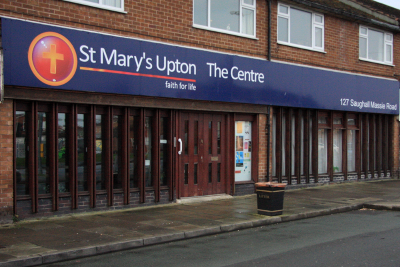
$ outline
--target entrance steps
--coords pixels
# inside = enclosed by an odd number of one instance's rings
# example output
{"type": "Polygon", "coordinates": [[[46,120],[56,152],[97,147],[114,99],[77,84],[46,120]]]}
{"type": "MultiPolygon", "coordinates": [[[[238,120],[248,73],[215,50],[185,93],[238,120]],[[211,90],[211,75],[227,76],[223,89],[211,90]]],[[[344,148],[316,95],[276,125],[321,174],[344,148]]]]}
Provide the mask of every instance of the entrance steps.
{"type": "Polygon", "coordinates": [[[176,200],[176,203],[182,204],[186,204],[202,202],[217,200],[229,199],[233,197],[232,196],[227,194],[217,194],[215,195],[196,196],[192,197],[183,197],[179,199],[176,200]]]}

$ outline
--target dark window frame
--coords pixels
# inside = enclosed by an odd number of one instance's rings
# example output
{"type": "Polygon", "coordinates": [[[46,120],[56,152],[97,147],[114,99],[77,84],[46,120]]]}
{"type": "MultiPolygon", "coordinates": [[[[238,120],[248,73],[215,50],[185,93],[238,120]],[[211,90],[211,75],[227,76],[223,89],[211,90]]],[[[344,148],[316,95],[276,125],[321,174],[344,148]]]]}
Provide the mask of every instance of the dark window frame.
{"type": "MultiPolygon", "coordinates": [[[[67,103],[26,101],[15,101],[14,110],[14,121],[17,120],[16,111],[25,111],[25,120],[30,123],[24,127],[29,130],[26,138],[29,149],[26,156],[28,162],[27,166],[29,189],[29,195],[17,195],[16,183],[17,179],[17,172],[14,167],[14,204],[14,208],[19,200],[31,200],[33,213],[39,212],[39,199],[52,199],[52,210],[57,211],[60,207],[60,198],[71,197],[71,209],[78,209],[79,196],[89,196],[90,202],[90,208],[96,207],[96,196],[106,194],[108,207],[115,205],[114,194],[124,194],[123,204],[129,204],[131,200],[131,192],[140,192],[140,203],[146,202],[146,191],[155,190],[155,202],[161,201],[160,190],[169,190],[170,200],[173,200],[172,161],[173,150],[172,133],[173,129],[172,120],[173,112],[169,110],[163,110],[89,105],[71,104],[67,103]],[[69,115],[66,124],[70,124],[67,130],[70,136],[69,141],[71,145],[68,146],[69,164],[70,192],[65,193],[59,192],[58,158],[58,113],[65,113],[69,115]],[[46,126],[48,134],[46,145],[50,179],[50,192],[46,194],[39,194],[38,188],[37,161],[38,150],[37,117],[38,112],[46,112],[46,126]],[[129,116],[134,116],[138,119],[136,127],[138,139],[137,143],[138,177],[138,186],[133,188],[129,187],[129,151],[128,147],[129,137],[129,116]],[[78,114],[85,114],[85,121],[84,128],[85,134],[84,149],[87,172],[87,190],[78,192],[78,146],[77,127],[78,114]],[[144,188],[144,120],[146,116],[152,116],[152,127],[151,140],[153,144],[152,149],[152,171],[153,187],[144,188]],[[102,168],[106,178],[106,187],[103,191],[96,189],[96,115],[102,115],[102,148],[104,152],[104,159],[106,163],[102,168]],[[167,184],[160,187],[159,168],[160,144],[159,127],[160,117],[167,119],[168,159],[169,159],[167,184]],[[112,120],[113,116],[119,116],[118,138],[120,143],[118,153],[120,157],[120,171],[122,186],[118,189],[114,189],[111,160],[113,143],[112,120]]],[[[16,135],[17,129],[14,129],[14,149],[16,149],[16,135]]],[[[16,157],[14,153],[14,166],[16,166],[16,157]]]]}
{"type": "Polygon", "coordinates": [[[279,182],[286,180],[288,184],[292,184],[292,179],[297,179],[297,183],[301,182],[300,178],[306,178],[306,183],[310,183],[310,178],[313,177],[316,183],[320,177],[328,176],[330,181],[334,181],[334,177],[339,176],[344,176],[344,180],[348,179],[349,175],[357,175],[358,180],[363,175],[380,175],[383,173],[387,176],[392,171],[393,161],[393,149],[388,145],[393,135],[391,115],[379,114],[361,114],[361,113],[300,109],[295,108],[273,107],[273,113],[276,119],[274,127],[276,127],[275,142],[275,152],[276,160],[275,164],[276,174],[273,178],[279,182]],[[318,130],[322,129],[327,130],[327,173],[318,174],[318,138],[311,138],[309,130],[311,121],[311,136],[318,136],[318,130]],[[342,130],[342,172],[333,172],[333,132],[336,128],[342,130]],[[348,171],[348,150],[347,137],[348,131],[355,131],[355,171],[348,171]],[[300,148],[301,144],[296,144],[301,142],[301,120],[304,120],[304,149],[303,154],[304,174],[300,176],[301,161],[300,148]],[[282,174],[282,164],[285,164],[285,171],[288,172],[292,163],[293,157],[287,154],[293,153],[291,145],[293,136],[295,141],[294,157],[295,171],[294,176],[291,171],[284,176],[282,174]],[[283,128],[283,113],[288,118],[295,117],[295,131],[290,130],[293,123],[286,119],[285,127],[285,133],[282,132],[283,128]],[[282,134],[285,134],[285,143],[282,147],[282,134]],[[283,158],[282,148],[286,150],[286,156],[283,158]],[[310,155],[311,153],[312,163],[311,169],[309,164],[310,155]],[[338,118],[342,121],[336,124],[338,118]],[[309,146],[311,142],[311,152],[309,146]]]}

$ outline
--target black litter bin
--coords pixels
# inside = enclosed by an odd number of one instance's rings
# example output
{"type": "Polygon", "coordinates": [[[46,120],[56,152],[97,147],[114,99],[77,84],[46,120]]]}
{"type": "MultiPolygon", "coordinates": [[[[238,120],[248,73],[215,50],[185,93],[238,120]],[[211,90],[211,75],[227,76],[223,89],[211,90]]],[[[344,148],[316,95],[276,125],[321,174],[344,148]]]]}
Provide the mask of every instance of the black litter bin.
{"type": "Polygon", "coordinates": [[[286,184],[282,183],[264,182],[256,183],[257,203],[258,214],[272,216],[281,215],[283,211],[284,192],[286,184]]]}

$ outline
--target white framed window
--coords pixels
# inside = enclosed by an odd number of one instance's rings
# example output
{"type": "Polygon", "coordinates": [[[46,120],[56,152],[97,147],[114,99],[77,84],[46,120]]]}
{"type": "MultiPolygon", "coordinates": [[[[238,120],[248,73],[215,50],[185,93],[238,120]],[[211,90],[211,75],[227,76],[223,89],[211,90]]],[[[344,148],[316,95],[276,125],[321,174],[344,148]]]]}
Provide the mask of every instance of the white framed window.
{"type": "Polygon", "coordinates": [[[359,57],[360,59],[378,63],[389,64],[393,64],[393,34],[363,26],[360,26],[359,31],[359,57]]]}
{"type": "Polygon", "coordinates": [[[300,9],[279,3],[278,6],[278,43],[297,47],[307,49],[320,51],[324,51],[324,15],[300,9]]]}
{"type": "Polygon", "coordinates": [[[225,1],[217,0],[193,0],[193,26],[199,28],[225,33],[247,37],[251,37],[255,38],[256,34],[256,0],[223,0],[225,1]]]}
{"type": "Polygon", "coordinates": [[[65,0],[63,1],[71,2],[84,5],[92,6],[97,8],[106,9],[114,11],[126,13],[124,11],[124,0],[65,0]]]}

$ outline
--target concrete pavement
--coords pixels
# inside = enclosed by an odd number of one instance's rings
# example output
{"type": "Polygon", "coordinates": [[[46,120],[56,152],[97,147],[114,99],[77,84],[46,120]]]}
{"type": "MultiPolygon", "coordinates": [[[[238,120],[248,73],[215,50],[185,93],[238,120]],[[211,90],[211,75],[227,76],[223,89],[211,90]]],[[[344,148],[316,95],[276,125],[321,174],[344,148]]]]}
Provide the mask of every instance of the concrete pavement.
{"type": "Polygon", "coordinates": [[[31,221],[24,221],[9,225],[0,225],[0,266],[31,266],[67,260],[121,250],[207,235],[215,234],[247,228],[331,214],[364,208],[400,211],[400,180],[396,179],[326,185],[303,189],[289,190],[285,191],[284,211],[281,216],[270,217],[257,214],[257,204],[256,195],[226,198],[211,201],[185,202],[160,206],[114,211],[73,214],[61,217],[54,217],[31,221]]]}

